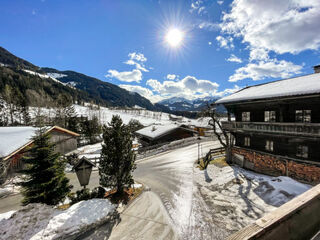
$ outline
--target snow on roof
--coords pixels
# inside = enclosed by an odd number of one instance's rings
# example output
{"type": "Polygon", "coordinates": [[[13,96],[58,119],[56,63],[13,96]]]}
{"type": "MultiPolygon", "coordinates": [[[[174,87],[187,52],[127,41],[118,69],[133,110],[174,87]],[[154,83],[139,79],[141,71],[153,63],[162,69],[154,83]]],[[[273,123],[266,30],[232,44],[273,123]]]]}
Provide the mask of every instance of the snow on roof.
{"type": "MultiPolygon", "coordinates": [[[[32,136],[33,138],[36,134],[38,128],[33,127],[29,126],[25,126],[23,127],[0,127],[0,158],[4,158],[15,152],[21,148],[25,147],[27,145],[32,142],[32,136]]],[[[54,129],[56,130],[66,132],[64,133],[70,134],[74,136],[78,136],[78,134],[63,128],[56,126],[52,126],[54,127],[46,127],[47,131],[48,132],[54,129]]]]}
{"type": "Polygon", "coordinates": [[[152,139],[157,138],[175,129],[180,127],[180,125],[172,124],[168,124],[166,125],[152,125],[144,128],[137,131],[136,132],[136,133],[147,137],[152,139]]]}
{"type": "Polygon", "coordinates": [[[310,94],[320,93],[320,73],[313,74],[297,77],[289,79],[281,80],[249,87],[243,89],[235,93],[220,99],[215,103],[219,104],[236,102],[243,101],[259,99],[273,98],[278,97],[292,96],[310,94]]]}
{"type": "Polygon", "coordinates": [[[35,136],[37,128],[33,127],[0,127],[0,157],[2,158],[7,156],[13,152],[29,143],[31,140],[32,142],[32,137],[35,136]]]}

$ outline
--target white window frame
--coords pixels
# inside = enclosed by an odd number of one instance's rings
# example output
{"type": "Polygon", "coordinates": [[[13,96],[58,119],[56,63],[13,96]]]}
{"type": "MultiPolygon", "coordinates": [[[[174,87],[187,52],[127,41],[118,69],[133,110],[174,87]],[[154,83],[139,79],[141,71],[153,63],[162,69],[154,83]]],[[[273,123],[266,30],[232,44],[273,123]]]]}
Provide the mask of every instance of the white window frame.
{"type": "Polygon", "coordinates": [[[311,123],[311,118],[312,110],[308,110],[308,109],[306,110],[299,109],[295,110],[295,121],[298,122],[311,123]]]}
{"type": "Polygon", "coordinates": [[[264,121],[267,122],[276,122],[276,111],[264,111],[264,121]]]}
{"type": "Polygon", "coordinates": [[[242,122],[250,122],[250,112],[242,112],[242,119],[241,117],[242,122]]]}
{"type": "Polygon", "coordinates": [[[251,138],[247,136],[244,138],[244,146],[249,147],[250,147],[251,142],[251,138]]]}
{"type": "Polygon", "coordinates": [[[298,145],[297,147],[297,151],[296,155],[297,157],[308,158],[309,154],[309,150],[308,146],[304,145],[298,145]]]}
{"type": "Polygon", "coordinates": [[[265,150],[266,149],[268,151],[272,151],[273,153],[274,149],[274,142],[271,140],[266,140],[265,150]]]}

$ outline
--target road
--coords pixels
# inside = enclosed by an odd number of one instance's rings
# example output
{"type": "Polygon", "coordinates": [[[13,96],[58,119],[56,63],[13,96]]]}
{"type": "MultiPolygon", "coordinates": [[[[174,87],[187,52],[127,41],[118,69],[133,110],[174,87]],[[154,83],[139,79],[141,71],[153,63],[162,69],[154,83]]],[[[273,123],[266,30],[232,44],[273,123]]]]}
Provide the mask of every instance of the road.
{"type": "MultiPolygon", "coordinates": [[[[144,159],[138,162],[137,168],[134,173],[135,180],[141,182],[151,188],[151,191],[157,194],[162,201],[171,219],[173,225],[178,234],[181,239],[211,239],[215,230],[212,225],[208,225],[206,219],[206,206],[202,201],[193,182],[193,176],[194,164],[198,157],[198,146],[195,144],[190,146],[177,149],[144,159]]],[[[211,148],[220,146],[218,142],[201,143],[202,151],[205,154],[211,148]]]]}
{"type": "MultiPolygon", "coordinates": [[[[213,226],[208,224],[206,220],[206,207],[199,196],[197,189],[194,185],[193,178],[194,163],[198,157],[198,144],[194,144],[189,146],[169,151],[159,154],[137,161],[137,168],[133,174],[136,181],[140,182],[151,188],[151,191],[157,195],[160,199],[159,203],[163,203],[165,209],[175,232],[176,232],[180,239],[211,239],[215,230],[213,226]]],[[[17,194],[13,202],[3,198],[0,202],[3,207],[7,203],[11,207],[4,209],[0,207],[0,212],[8,211],[18,207],[20,198],[17,194]]],[[[115,227],[114,232],[117,232],[116,228],[128,229],[126,225],[132,229],[134,223],[136,222],[137,226],[133,228],[137,233],[141,227],[137,222],[127,221],[123,220],[119,225],[115,227]]],[[[203,142],[201,145],[203,155],[211,148],[221,146],[216,142],[203,142]]],[[[99,176],[97,171],[93,171],[90,180],[89,189],[99,185],[99,176]]],[[[67,174],[75,190],[80,188],[78,181],[74,173],[67,174]]],[[[112,239],[122,239],[116,237],[112,239]]]]}

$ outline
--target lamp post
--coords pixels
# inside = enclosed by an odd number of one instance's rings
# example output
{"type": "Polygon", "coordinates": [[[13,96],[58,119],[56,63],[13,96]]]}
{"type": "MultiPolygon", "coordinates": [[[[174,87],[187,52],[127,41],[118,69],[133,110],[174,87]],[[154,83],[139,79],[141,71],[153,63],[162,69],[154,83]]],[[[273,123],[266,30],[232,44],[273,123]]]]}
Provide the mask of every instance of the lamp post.
{"type": "Polygon", "coordinates": [[[85,189],[87,184],[89,184],[90,176],[92,171],[92,167],[95,166],[92,162],[85,157],[82,157],[79,161],[74,167],[78,179],[81,186],[83,186],[85,189]]]}
{"type": "Polygon", "coordinates": [[[197,139],[198,141],[198,164],[200,164],[200,144],[201,138],[199,135],[197,139]]]}

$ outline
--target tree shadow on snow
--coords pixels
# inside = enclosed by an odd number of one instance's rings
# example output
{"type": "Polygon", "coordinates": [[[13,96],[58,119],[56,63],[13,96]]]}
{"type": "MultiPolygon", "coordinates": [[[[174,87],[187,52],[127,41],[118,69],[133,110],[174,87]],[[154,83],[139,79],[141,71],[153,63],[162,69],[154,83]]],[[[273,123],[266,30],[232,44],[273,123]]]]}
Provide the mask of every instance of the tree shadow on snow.
{"type": "Polygon", "coordinates": [[[246,205],[246,209],[242,209],[243,214],[244,213],[251,218],[261,218],[261,214],[256,211],[253,206],[251,200],[248,199],[248,194],[249,194],[251,189],[253,188],[251,180],[243,176],[240,176],[241,172],[238,169],[234,168],[233,169],[233,170],[235,178],[233,180],[235,184],[239,184],[239,187],[238,192],[240,197],[242,198],[246,205]],[[241,179],[241,178],[246,180],[247,185],[245,188],[243,183],[244,183],[241,179]],[[254,214],[254,216],[251,215],[254,214]]]}
{"type": "Polygon", "coordinates": [[[207,169],[205,169],[204,172],[205,181],[208,183],[212,182],[212,180],[208,174],[207,169]]]}

